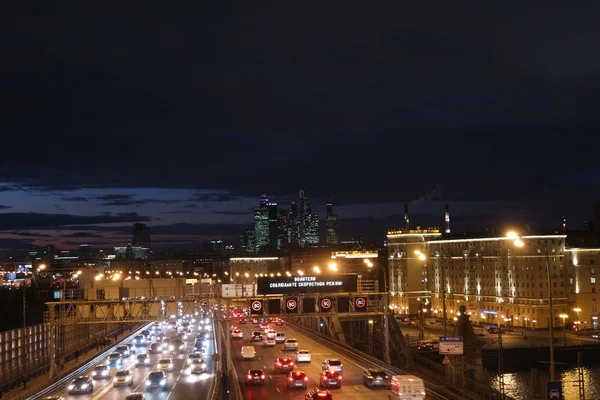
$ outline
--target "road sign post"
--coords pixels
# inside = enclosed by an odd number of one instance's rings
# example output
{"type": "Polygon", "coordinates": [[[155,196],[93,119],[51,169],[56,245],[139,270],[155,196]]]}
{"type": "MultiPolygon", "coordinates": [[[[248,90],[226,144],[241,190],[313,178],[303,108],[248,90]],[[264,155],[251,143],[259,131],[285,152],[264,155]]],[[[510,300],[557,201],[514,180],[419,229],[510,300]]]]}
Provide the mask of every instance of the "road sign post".
{"type": "Polygon", "coordinates": [[[563,400],[563,396],[562,383],[561,381],[547,381],[546,384],[546,390],[547,400],[563,400]]]}
{"type": "Polygon", "coordinates": [[[439,336],[439,355],[463,355],[464,347],[464,342],[462,336],[439,336]]]}

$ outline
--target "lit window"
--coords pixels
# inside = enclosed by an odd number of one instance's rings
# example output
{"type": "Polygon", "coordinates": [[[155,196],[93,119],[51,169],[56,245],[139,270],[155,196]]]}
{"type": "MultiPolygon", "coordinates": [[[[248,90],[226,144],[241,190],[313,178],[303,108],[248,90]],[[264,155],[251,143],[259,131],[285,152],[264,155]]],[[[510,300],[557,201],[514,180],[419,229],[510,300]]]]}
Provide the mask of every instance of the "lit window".
{"type": "Polygon", "coordinates": [[[595,277],[591,277],[590,280],[591,284],[595,284],[596,283],[596,279],[595,277]]]}

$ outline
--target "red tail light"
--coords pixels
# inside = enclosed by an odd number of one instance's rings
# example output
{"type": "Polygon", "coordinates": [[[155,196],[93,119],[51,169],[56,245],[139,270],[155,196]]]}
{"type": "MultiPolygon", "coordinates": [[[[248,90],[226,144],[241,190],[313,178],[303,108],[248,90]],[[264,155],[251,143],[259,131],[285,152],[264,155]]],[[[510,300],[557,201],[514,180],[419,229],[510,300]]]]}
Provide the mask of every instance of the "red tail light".
{"type": "Polygon", "coordinates": [[[292,379],[294,378],[290,377],[287,379],[291,382],[294,380],[292,379]]]}
{"type": "Polygon", "coordinates": [[[326,381],[327,381],[327,376],[323,376],[323,380],[326,381]]]}
{"type": "Polygon", "coordinates": [[[308,377],[304,377],[304,381],[308,381],[308,377]]]}
{"type": "Polygon", "coordinates": [[[328,395],[325,393],[319,392],[317,396],[320,397],[325,397],[328,395]]]}
{"type": "Polygon", "coordinates": [[[247,378],[250,379],[252,379],[252,375],[250,374],[248,374],[247,378]]]}
{"type": "Polygon", "coordinates": [[[292,362],[288,363],[292,366],[295,364],[292,362]]]}
{"type": "Polygon", "coordinates": [[[342,375],[338,375],[338,380],[342,381],[340,380],[342,380],[342,375]]]}
{"type": "Polygon", "coordinates": [[[265,375],[263,375],[265,374],[261,375],[261,379],[265,379],[265,375]]]}

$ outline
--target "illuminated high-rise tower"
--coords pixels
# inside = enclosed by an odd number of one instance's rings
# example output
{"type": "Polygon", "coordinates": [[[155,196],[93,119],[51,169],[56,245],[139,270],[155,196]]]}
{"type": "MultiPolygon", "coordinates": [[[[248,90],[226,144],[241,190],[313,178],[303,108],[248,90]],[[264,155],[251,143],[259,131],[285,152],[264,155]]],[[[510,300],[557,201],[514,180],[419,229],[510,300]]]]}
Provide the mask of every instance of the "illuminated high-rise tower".
{"type": "Polygon", "coordinates": [[[338,236],[337,232],[338,228],[338,220],[337,216],[333,214],[333,206],[330,198],[329,197],[326,207],[326,235],[325,240],[326,238],[326,243],[331,244],[338,244],[338,236]]]}
{"type": "Polygon", "coordinates": [[[267,251],[270,243],[270,227],[269,208],[268,206],[269,202],[267,196],[262,195],[259,202],[259,207],[254,209],[254,241],[255,253],[259,253],[267,251]]]}
{"type": "Polygon", "coordinates": [[[305,190],[300,190],[300,213],[299,218],[300,228],[299,230],[300,234],[300,238],[299,242],[302,247],[307,243],[306,237],[308,233],[310,223],[311,209],[310,199],[309,199],[305,190]]]}
{"type": "Polygon", "coordinates": [[[294,246],[298,246],[300,243],[300,223],[298,205],[296,202],[291,202],[290,205],[287,222],[288,222],[287,233],[287,238],[289,245],[294,246]]]}

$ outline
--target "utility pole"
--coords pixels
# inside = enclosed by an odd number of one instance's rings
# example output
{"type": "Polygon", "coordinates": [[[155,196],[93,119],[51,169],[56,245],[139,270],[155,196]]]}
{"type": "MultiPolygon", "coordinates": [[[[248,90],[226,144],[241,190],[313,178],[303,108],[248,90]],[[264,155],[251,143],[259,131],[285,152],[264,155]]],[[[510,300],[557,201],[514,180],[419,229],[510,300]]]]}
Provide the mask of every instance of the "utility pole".
{"type": "Polygon", "coordinates": [[[438,258],[440,261],[441,268],[442,290],[442,300],[443,314],[443,318],[444,336],[447,336],[447,321],[446,298],[446,288],[445,265],[445,261],[443,258],[441,250],[440,249],[440,254],[438,258]]]}

